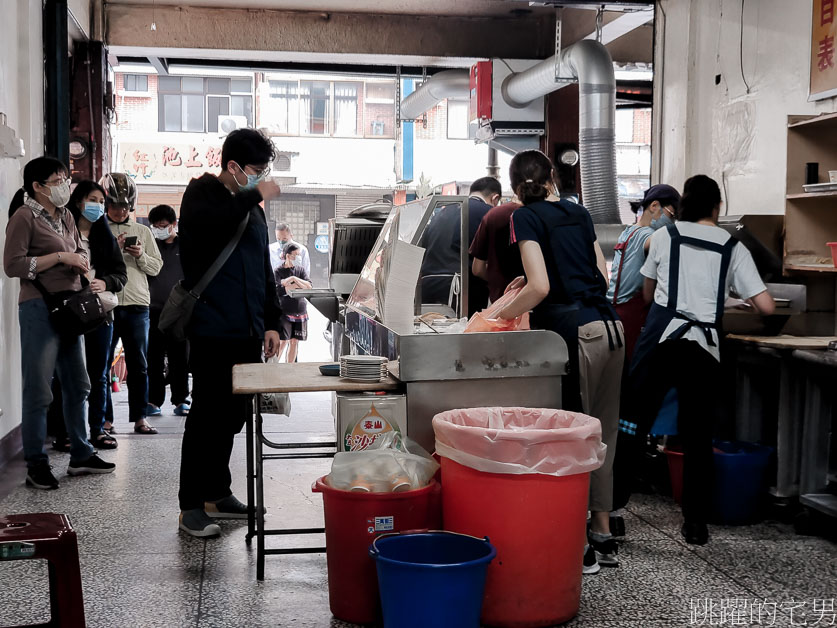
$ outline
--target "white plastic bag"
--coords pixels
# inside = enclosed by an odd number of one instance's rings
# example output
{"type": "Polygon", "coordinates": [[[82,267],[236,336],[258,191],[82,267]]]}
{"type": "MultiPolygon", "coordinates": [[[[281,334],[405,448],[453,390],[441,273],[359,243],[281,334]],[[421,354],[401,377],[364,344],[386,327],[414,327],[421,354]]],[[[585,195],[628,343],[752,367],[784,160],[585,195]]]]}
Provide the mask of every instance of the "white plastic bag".
{"type": "Polygon", "coordinates": [[[435,459],[426,451],[414,442],[394,431],[385,434],[366,449],[354,452],[340,452],[335,455],[331,472],[326,478],[326,483],[333,488],[363,492],[397,492],[422,488],[428,484],[439,467],[435,459]]]}
{"type": "MultiPolygon", "coordinates": [[[[290,416],[291,410],[291,405],[289,393],[277,393],[258,393],[257,398],[261,414],[276,414],[290,416]]],[[[279,364],[279,358],[275,356],[266,360],[266,364],[279,364]]]]}
{"type": "Polygon", "coordinates": [[[435,415],[432,422],[436,438],[436,453],[465,466],[482,472],[512,474],[539,474],[563,476],[589,472],[599,468],[604,462],[606,446],[601,440],[601,425],[598,419],[579,413],[556,409],[508,408],[493,407],[452,410],[435,415]]]}

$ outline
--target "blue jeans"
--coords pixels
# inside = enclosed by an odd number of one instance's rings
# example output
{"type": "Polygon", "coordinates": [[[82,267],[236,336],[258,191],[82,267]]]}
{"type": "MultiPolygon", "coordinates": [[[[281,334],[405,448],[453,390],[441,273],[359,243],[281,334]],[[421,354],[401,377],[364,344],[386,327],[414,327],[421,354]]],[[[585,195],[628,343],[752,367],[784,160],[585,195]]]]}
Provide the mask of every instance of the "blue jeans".
{"type": "Polygon", "coordinates": [[[48,463],[48,456],[44,449],[47,410],[52,400],[51,384],[54,372],[58,374],[62,388],[64,420],[71,445],[71,462],[82,462],[95,453],[87,438],[85,419],[86,403],[90,388],[84,361],[84,353],[81,337],[63,338],[58,336],[49,320],[47,308],[42,299],[36,298],[19,304],[19,319],[21,339],[21,362],[23,386],[22,409],[22,437],[25,459],[29,467],[48,463]]]}
{"type": "MultiPolygon", "coordinates": [[[[149,333],[149,308],[144,306],[119,306],[113,310],[114,318],[114,325],[109,362],[112,363],[117,341],[121,338],[126,362],[129,409],[129,422],[135,422],[145,417],[148,398],[147,354],[149,333]]],[[[105,417],[106,421],[113,422],[113,410],[111,389],[107,386],[107,405],[105,417]]]]}
{"type": "Polygon", "coordinates": [[[111,343],[113,332],[113,324],[108,322],[85,335],[85,352],[87,371],[91,387],[88,402],[88,420],[91,438],[101,433],[105,418],[109,386],[109,380],[111,343]]]}

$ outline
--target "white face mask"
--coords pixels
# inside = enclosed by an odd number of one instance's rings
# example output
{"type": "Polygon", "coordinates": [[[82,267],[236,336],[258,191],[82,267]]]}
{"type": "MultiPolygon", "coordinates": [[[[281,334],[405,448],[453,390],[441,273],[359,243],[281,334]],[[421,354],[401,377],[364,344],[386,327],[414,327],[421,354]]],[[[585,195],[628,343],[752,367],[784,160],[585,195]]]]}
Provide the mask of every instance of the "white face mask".
{"type": "Polygon", "coordinates": [[[71,196],[70,183],[69,179],[67,179],[55,186],[48,186],[50,191],[49,196],[50,202],[57,207],[64,207],[69,201],[71,196]]]}
{"type": "Polygon", "coordinates": [[[159,228],[151,226],[151,230],[152,234],[157,240],[168,240],[171,236],[171,227],[159,228]]]}

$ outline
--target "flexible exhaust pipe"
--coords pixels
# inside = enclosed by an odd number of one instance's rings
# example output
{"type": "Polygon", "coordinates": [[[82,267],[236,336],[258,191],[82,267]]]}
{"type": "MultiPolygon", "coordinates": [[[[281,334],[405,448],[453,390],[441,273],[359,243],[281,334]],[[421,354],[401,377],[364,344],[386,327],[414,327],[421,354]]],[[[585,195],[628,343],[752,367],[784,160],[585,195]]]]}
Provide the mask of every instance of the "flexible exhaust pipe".
{"type": "MultiPolygon", "coordinates": [[[[615,145],[615,119],[616,85],[612,59],[605,46],[594,40],[582,40],[562,50],[560,59],[559,76],[577,78],[579,85],[579,148],[581,167],[582,199],[594,223],[621,223],[617,195],[615,145]]],[[[532,101],[570,84],[555,81],[555,55],[525,71],[509,75],[502,87],[503,98],[512,107],[524,107],[532,101]]]]}
{"type": "Polygon", "coordinates": [[[414,92],[403,99],[400,106],[400,113],[401,119],[412,120],[416,119],[444,99],[468,99],[470,94],[469,75],[469,70],[446,70],[432,76],[414,92]]]}

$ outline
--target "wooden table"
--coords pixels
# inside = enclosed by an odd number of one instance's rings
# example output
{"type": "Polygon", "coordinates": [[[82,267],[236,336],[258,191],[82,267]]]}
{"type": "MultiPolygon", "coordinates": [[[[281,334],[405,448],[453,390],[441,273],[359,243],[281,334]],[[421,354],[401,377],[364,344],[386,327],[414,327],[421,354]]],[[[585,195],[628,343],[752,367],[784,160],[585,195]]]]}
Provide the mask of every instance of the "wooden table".
{"type": "Polygon", "coordinates": [[[730,334],[726,336],[726,339],[743,343],[753,344],[759,346],[777,349],[794,350],[806,350],[826,349],[830,341],[837,341],[837,336],[795,336],[789,335],[767,336],[757,336],[730,334]]]}
{"type": "MultiPolygon", "coordinates": [[[[253,404],[255,410],[247,413],[246,428],[248,523],[247,544],[255,536],[257,540],[257,580],[264,580],[264,556],[270,554],[318,553],[325,551],[325,547],[298,547],[279,549],[265,549],[265,535],[290,535],[323,533],[325,528],[279,529],[265,530],[264,503],[263,464],[265,460],[333,457],[336,452],[337,440],[322,442],[277,443],[264,437],[262,417],[258,401],[253,404]],[[264,454],[263,447],[280,450],[285,453],[264,454]],[[324,450],[330,450],[311,452],[288,450],[324,450]]],[[[400,383],[390,375],[380,382],[359,382],[333,376],[323,376],[318,369],[323,363],[302,363],[294,363],[237,365],[233,367],[233,394],[256,395],[263,393],[340,392],[373,392],[399,389],[400,383]]]]}
{"type": "Polygon", "coordinates": [[[325,376],[320,373],[319,367],[327,363],[315,363],[302,362],[298,363],[262,364],[252,364],[238,365],[233,368],[233,394],[252,394],[272,392],[284,392],[289,393],[330,391],[343,392],[360,392],[398,389],[399,382],[390,376],[380,382],[360,382],[333,376],[325,376]]]}

